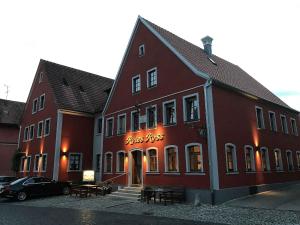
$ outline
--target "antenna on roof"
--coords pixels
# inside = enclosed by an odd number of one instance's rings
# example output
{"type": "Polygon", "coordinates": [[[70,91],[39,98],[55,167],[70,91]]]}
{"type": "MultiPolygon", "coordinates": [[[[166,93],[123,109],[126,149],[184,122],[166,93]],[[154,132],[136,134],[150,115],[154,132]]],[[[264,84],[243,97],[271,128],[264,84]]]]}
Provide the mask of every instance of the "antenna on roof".
{"type": "Polygon", "coordinates": [[[6,93],[6,99],[7,101],[9,90],[9,86],[5,84],[4,83],[4,87],[6,88],[5,95],[6,93]]]}

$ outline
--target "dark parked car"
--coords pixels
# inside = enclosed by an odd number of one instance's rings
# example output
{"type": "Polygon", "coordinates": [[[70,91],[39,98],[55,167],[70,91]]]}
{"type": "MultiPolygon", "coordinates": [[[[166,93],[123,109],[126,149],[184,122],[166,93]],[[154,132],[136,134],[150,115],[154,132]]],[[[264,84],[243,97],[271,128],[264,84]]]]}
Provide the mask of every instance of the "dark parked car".
{"type": "Polygon", "coordinates": [[[43,177],[25,177],[17,180],[11,183],[11,184],[7,186],[6,185],[4,190],[1,195],[2,197],[11,198],[15,198],[20,201],[23,201],[30,197],[36,196],[40,196],[55,195],[64,194],[66,195],[70,193],[70,185],[68,182],[64,182],[54,181],[50,179],[43,177]]]}
{"type": "Polygon", "coordinates": [[[0,195],[4,190],[4,188],[7,184],[8,185],[12,182],[18,178],[11,176],[0,176],[0,195]]]}

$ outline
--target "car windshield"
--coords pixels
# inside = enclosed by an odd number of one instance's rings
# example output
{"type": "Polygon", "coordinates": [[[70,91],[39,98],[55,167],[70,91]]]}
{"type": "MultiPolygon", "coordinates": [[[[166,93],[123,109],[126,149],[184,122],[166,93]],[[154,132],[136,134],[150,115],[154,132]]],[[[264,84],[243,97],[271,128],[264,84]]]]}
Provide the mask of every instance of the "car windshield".
{"type": "Polygon", "coordinates": [[[22,178],[18,179],[11,183],[11,185],[13,185],[23,181],[27,179],[27,177],[22,178]]]}

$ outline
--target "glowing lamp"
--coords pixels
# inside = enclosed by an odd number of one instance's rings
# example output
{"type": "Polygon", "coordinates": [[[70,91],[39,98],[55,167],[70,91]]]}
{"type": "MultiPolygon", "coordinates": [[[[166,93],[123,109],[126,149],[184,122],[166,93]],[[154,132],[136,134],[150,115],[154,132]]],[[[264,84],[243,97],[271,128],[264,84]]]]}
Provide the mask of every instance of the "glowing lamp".
{"type": "Polygon", "coordinates": [[[95,174],[94,170],[84,170],[83,173],[83,182],[94,182],[95,180],[95,174]]]}

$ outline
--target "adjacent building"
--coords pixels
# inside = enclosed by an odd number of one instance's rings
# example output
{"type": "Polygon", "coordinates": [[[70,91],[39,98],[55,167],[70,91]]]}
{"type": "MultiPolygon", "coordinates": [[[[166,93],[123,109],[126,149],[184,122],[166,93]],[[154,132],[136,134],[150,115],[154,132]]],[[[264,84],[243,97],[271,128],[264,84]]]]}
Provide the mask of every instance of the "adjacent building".
{"type": "MultiPolygon", "coordinates": [[[[21,159],[20,172],[20,176],[31,175],[40,175],[53,178],[55,180],[82,181],[82,170],[92,170],[99,171],[99,164],[95,161],[100,158],[102,131],[101,133],[102,119],[101,114],[112,85],[114,80],[44,60],[40,60],[37,70],[26,104],[21,124],[20,147],[24,155],[21,159]]],[[[99,172],[95,177],[100,177],[99,172]]]]}
{"type": "Polygon", "coordinates": [[[105,136],[103,142],[103,180],[114,179],[117,184],[123,186],[167,185],[182,185],[186,187],[188,201],[197,195],[205,202],[220,202],[236,197],[263,190],[300,179],[300,160],[299,113],[290,107],[239,67],[217,56],[212,53],[212,38],[208,36],[202,39],[203,49],[140,17],[136,23],[117,76],[104,110],[104,121],[103,132],[105,136]]]}

